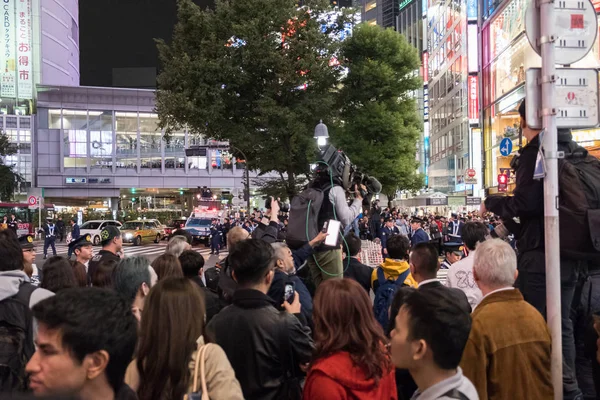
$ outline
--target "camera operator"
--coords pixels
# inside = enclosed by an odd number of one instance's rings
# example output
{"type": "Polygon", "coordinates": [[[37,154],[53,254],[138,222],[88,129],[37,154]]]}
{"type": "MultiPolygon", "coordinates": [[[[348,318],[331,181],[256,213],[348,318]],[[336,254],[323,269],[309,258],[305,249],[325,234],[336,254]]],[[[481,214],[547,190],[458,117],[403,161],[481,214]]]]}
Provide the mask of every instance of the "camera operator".
{"type": "Polygon", "coordinates": [[[277,242],[279,230],[279,215],[280,207],[279,202],[272,197],[267,199],[265,208],[267,209],[265,216],[259,223],[255,230],[252,233],[252,239],[260,239],[268,243],[272,243],[277,242]]]}
{"type": "MultiPolygon", "coordinates": [[[[343,177],[333,175],[333,187],[331,183],[332,177],[328,168],[317,168],[316,177],[310,186],[323,189],[324,199],[318,216],[318,225],[321,230],[327,221],[335,219],[341,222],[342,231],[346,226],[350,225],[362,210],[363,195],[367,189],[364,185],[352,184],[352,177],[348,175],[345,183],[343,177]],[[351,189],[354,194],[354,198],[349,206],[345,188],[351,189]]],[[[316,289],[322,281],[334,278],[342,278],[344,269],[343,265],[341,245],[343,245],[343,240],[339,239],[336,247],[322,245],[316,248],[315,255],[307,260],[312,280],[316,289]]]]}

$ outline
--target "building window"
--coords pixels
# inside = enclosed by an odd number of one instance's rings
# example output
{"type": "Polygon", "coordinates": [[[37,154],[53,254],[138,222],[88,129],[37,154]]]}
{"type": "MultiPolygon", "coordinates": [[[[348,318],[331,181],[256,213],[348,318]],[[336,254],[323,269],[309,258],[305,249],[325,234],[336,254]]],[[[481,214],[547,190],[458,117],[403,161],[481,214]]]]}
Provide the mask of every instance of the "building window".
{"type": "Polygon", "coordinates": [[[376,0],[372,0],[374,1],[371,1],[365,5],[365,12],[367,12],[375,8],[376,8],[377,4],[376,0]]]}
{"type": "Polygon", "coordinates": [[[172,169],[184,169],[185,165],[185,132],[181,131],[179,132],[172,132],[170,135],[169,140],[164,142],[165,148],[165,168],[172,169]]]}
{"type": "Polygon", "coordinates": [[[158,126],[158,115],[149,113],[140,113],[139,116],[140,140],[141,164],[141,168],[147,168],[160,169],[162,162],[161,146],[162,138],[162,133],[158,126]]]}
{"type": "Polygon", "coordinates": [[[113,141],[113,116],[112,111],[94,112],[94,116],[90,110],[89,122],[90,144],[90,155],[92,168],[108,168],[112,167],[113,141]]]}
{"type": "MultiPolygon", "coordinates": [[[[88,123],[87,118],[87,111],[71,110],[63,110],[62,118],[63,138],[64,164],[64,168],[83,168],[87,167],[87,127],[88,123]]],[[[61,125],[59,120],[58,129],[61,125]]]]}
{"type": "Polygon", "coordinates": [[[50,109],[49,112],[49,128],[52,129],[60,129],[62,128],[61,123],[61,110],[59,109],[50,109]]]}
{"type": "Polygon", "coordinates": [[[115,118],[116,142],[116,164],[117,168],[128,168],[135,169],[137,166],[138,132],[138,116],[137,112],[116,112],[115,118]]]}

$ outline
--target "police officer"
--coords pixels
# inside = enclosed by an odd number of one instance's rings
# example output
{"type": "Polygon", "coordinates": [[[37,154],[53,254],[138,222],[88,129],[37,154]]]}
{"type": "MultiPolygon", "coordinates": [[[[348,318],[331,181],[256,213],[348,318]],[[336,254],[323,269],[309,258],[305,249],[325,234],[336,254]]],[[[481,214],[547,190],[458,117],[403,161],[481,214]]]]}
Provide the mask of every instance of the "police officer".
{"type": "Polygon", "coordinates": [[[211,255],[214,254],[219,255],[220,246],[221,242],[222,229],[219,223],[218,224],[218,219],[213,219],[212,224],[210,228],[211,237],[210,242],[211,240],[211,255]]]}
{"type": "Polygon", "coordinates": [[[424,221],[420,218],[414,216],[411,220],[411,229],[412,231],[410,239],[412,247],[419,243],[424,243],[422,242],[429,243],[430,239],[427,233],[422,229],[422,225],[424,221]]]}
{"type": "Polygon", "coordinates": [[[44,255],[43,259],[47,259],[47,253],[48,247],[52,247],[53,255],[56,256],[57,254],[55,244],[56,237],[58,233],[57,229],[51,217],[48,217],[46,222],[43,227],[44,239],[44,255]]]}
{"type": "Polygon", "coordinates": [[[441,264],[440,269],[449,269],[451,265],[460,260],[463,256],[463,248],[461,243],[448,242],[443,245],[443,249],[445,258],[441,264]]]}
{"type": "Polygon", "coordinates": [[[231,230],[232,226],[231,221],[230,223],[230,218],[225,218],[225,222],[222,227],[222,233],[223,243],[223,247],[227,247],[227,235],[230,230],[231,230]]]}
{"type": "Polygon", "coordinates": [[[382,229],[381,234],[382,255],[383,259],[388,258],[387,249],[387,240],[392,236],[400,234],[399,228],[394,225],[394,221],[391,217],[385,220],[385,225],[382,229]]]}
{"type": "Polygon", "coordinates": [[[39,272],[34,262],[36,257],[34,243],[32,235],[21,235],[18,239],[20,245],[23,253],[23,259],[24,263],[23,270],[29,277],[32,285],[38,286],[41,280],[39,272]]]}
{"type": "Polygon", "coordinates": [[[91,235],[87,234],[88,235],[83,235],[69,243],[69,252],[74,253],[76,257],[76,261],[82,264],[86,267],[86,273],[88,268],[89,263],[93,256],[93,243],[91,240],[91,235]]]}

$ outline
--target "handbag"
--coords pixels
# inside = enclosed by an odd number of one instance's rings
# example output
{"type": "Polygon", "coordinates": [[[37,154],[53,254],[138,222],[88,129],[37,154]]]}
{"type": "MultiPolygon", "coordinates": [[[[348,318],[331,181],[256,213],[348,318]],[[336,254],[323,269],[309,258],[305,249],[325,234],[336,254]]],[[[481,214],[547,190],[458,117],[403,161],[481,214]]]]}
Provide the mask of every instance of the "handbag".
{"type": "Polygon", "coordinates": [[[205,373],[205,354],[208,344],[199,344],[198,349],[196,355],[192,389],[192,393],[184,395],[184,400],[210,400],[208,394],[205,373]],[[200,377],[201,387],[199,391],[198,384],[198,370],[200,367],[200,377]]]}

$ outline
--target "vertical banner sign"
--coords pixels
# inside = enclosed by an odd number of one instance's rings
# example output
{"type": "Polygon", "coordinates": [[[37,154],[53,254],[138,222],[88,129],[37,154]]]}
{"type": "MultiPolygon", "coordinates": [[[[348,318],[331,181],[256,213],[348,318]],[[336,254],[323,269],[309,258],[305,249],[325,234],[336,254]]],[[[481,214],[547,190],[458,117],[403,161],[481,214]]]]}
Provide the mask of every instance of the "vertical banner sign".
{"type": "Polygon", "coordinates": [[[479,110],[478,87],[478,76],[474,75],[468,75],[468,112],[469,122],[472,124],[477,124],[479,119],[479,110]]]}
{"type": "Polygon", "coordinates": [[[32,45],[31,41],[32,37],[31,6],[31,0],[17,0],[17,85],[19,98],[24,99],[32,99],[33,97],[32,53],[31,49],[32,45]]]}
{"type": "Polygon", "coordinates": [[[15,7],[14,0],[2,0],[2,54],[1,77],[0,96],[5,97],[16,97],[16,73],[15,18],[15,7]]]}

